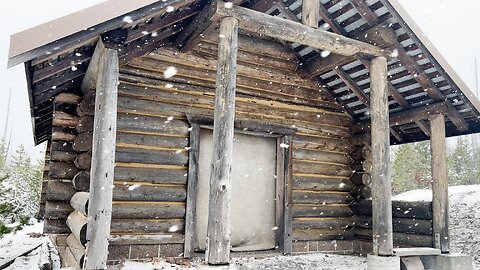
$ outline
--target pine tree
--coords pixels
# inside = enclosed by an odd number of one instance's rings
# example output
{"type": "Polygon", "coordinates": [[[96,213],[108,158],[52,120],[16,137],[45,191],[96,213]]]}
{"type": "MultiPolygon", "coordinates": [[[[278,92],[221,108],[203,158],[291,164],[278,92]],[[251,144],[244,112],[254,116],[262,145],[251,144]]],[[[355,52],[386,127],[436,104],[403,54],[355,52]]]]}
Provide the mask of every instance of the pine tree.
{"type": "Polygon", "coordinates": [[[477,154],[473,153],[471,144],[467,138],[463,137],[459,137],[457,141],[456,145],[454,149],[451,153],[448,158],[448,162],[449,182],[452,185],[469,185],[474,184],[478,182],[478,174],[476,177],[476,171],[478,171],[478,163],[475,163],[475,159],[477,158],[477,154]]]}
{"type": "Polygon", "coordinates": [[[421,143],[416,143],[400,145],[395,152],[392,164],[392,185],[393,193],[396,194],[409,190],[427,187],[431,184],[430,161],[430,147],[428,142],[419,142],[421,143]]]}

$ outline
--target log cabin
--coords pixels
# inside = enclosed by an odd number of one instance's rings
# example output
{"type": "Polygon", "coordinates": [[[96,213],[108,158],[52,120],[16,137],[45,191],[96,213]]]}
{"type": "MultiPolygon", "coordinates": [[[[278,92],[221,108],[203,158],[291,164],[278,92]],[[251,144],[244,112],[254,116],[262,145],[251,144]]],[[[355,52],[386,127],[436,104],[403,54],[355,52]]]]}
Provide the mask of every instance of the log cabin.
{"type": "Polygon", "coordinates": [[[396,0],[234,0],[230,2],[199,0],[115,0],[109,1],[11,36],[8,66],[25,65],[35,144],[47,142],[40,214],[45,220],[44,233],[53,235],[64,265],[89,269],[103,269],[124,259],[147,260],[157,257],[202,257],[211,265],[225,264],[236,254],[294,254],[315,252],[358,253],[392,256],[394,247],[432,247],[449,252],[447,183],[445,149],[445,137],[480,132],[480,102],[425,36],[396,0]],[[389,146],[430,139],[432,147],[433,202],[392,202],[390,189],[389,146]]]}

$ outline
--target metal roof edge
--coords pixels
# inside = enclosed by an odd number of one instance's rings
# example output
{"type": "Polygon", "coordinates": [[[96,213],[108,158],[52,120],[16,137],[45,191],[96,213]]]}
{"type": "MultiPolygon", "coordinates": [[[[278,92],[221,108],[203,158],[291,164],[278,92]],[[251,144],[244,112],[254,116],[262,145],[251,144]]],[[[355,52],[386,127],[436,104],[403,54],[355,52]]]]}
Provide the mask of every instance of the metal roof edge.
{"type": "Polygon", "coordinates": [[[38,54],[38,49],[55,42],[63,38],[88,29],[102,23],[155,3],[159,0],[137,0],[133,1],[127,0],[109,0],[104,2],[53,20],[14,34],[10,36],[10,42],[7,67],[11,67],[27,61],[32,60],[31,56],[38,54]]]}
{"type": "Polygon", "coordinates": [[[394,10],[415,35],[423,44],[436,61],[440,64],[441,68],[445,71],[446,75],[450,77],[453,82],[457,85],[464,95],[470,102],[477,111],[477,114],[480,114],[480,101],[470,89],[463,80],[428,38],[420,28],[414,20],[403,7],[398,0],[384,0],[384,2],[388,2],[392,6],[394,10]]]}

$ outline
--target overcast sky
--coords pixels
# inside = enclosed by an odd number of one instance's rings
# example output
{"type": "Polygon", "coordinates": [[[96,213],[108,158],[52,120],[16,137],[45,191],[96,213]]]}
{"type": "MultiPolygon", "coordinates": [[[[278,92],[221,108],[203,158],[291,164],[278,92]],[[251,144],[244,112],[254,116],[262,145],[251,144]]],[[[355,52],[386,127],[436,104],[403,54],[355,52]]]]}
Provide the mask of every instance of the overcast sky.
{"type": "MultiPolygon", "coordinates": [[[[37,25],[104,1],[98,0],[44,0],[40,1],[24,0],[14,0],[2,4],[4,12],[0,18],[0,22],[3,26],[0,30],[0,137],[4,135],[6,109],[9,89],[12,88],[12,107],[9,126],[7,132],[12,134],[12,150],[23,144],[29,153],[35,158],[42,158],[44,146],[34,147],[27,92],[23,64],[10,69],[6,70],[10,35],[37,25]]],[[[480,64],[480,37],[478,27],[478,13],[480,6],[480,0],[398,0],[410,14],[420,27],[472,90],[475,91],[474,59],[476,55],[480,64]]]]}

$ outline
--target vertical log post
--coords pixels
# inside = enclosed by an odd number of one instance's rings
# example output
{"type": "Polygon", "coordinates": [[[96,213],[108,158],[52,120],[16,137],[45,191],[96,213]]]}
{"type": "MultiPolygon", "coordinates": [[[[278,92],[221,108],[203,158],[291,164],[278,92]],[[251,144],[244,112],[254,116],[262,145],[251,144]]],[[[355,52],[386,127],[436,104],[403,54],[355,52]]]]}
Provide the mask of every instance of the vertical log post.
{"type": "Polygon", "coordinates": [[[213,140],[213,146],[210,181],[210,194],[207,235],[206,261],[210,264],[216,265],[229,263],[230,247],[230,223],[231,171],[233,156],[233,146],[235,103],[236,71],[238,28],[238,23],[237,19],[230,17],[224,17],[220,23],[216,83],[213,140]]]}
{"type": "Polygon", "coordinates": [[[433,216],[433,247],[440,249],[444,253],[448,253],[450,248],[449,227],[448,190],[448,186],[446,162],[446,150],[445,127],[445,117],[441,114],[430,116],[431,136],[431,157],[432,187],[433,196],[432,200],[433,216]]]}
{"type": "Polygon", "coordinates": [[[387,79],[387,60],[383,57],[377,57],[372,60],[370,69],[371,83],[371,130],[372,152],[372,200],[373,222],[374,255],[389,256],[393,255],[393,236],[392,213],[391,195],[390,146],[390,139],[387,79]]]}
{"type": "Polygon", "coordinates": [[[320,0],[303,0],[302,11],[302,24],[310,26],[315,28],[319,28],[318,27],[320,4],[320,0]]]}
{"type": "Polygon", "coordinates": [[[113,49],[104,48],[100,56],[96,86],[95,116],[94,123],[91,176],[88,215],[86,260],[85,269],[106,269],[108,252],[108,241],[110,234],[110,230],[112,207],[112,201],[115,155],[116,126],[117,112],[117,91],[119,67],[118,61],[118,52],[113,49]]]}

